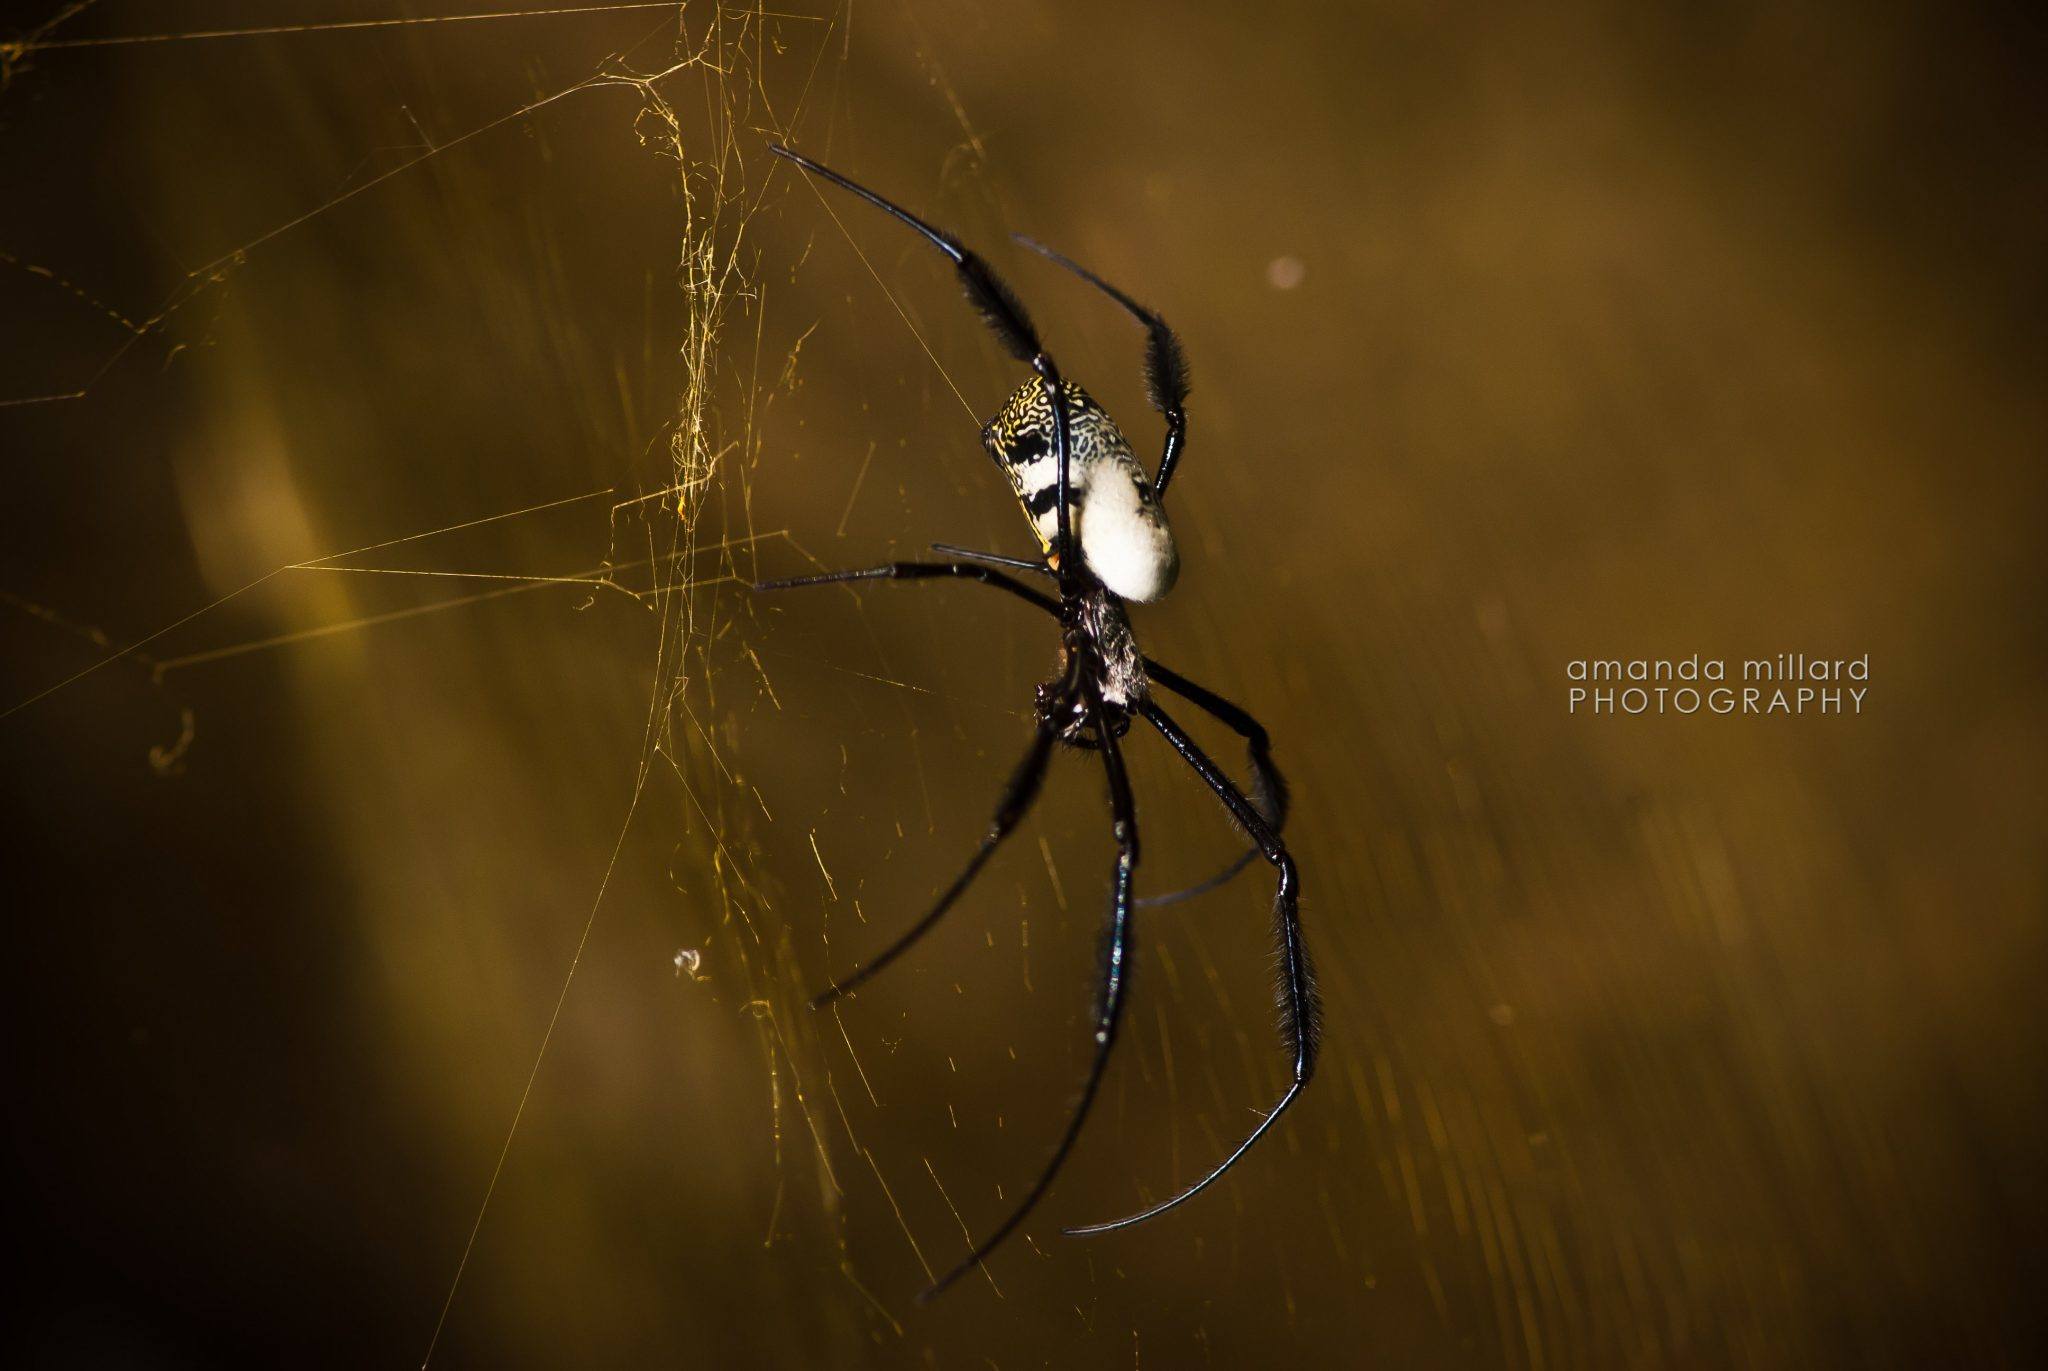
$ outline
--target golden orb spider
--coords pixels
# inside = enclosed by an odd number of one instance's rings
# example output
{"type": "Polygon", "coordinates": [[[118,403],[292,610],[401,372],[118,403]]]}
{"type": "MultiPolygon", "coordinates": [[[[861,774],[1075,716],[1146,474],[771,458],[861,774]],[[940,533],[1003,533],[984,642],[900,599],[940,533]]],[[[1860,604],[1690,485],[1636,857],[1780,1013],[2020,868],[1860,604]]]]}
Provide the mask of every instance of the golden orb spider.
{"type": "Polygon", "coordinates": [[[940,921],[1035,801],[1056,743],[1098,752],[1106,773],[1118,854],[1089,1073],[1064,1133],[1036,1181],[1002,1222],[919,1298],[928,1301],[982,1261],[1017,1228],[1049,1189],[1087,1118],[1114,1046],[1128,988],[1134,911],[1213,889],[1260,855],[1276,870],[1275,935],[1278,952],[1280,1033],[1292,1061],[1292,1081],[1268,1115],[1208,1175],[1166,1200],[1127,1218],[1063,1230],[1074,1235],[1108,1232],[1148,1220],[1181,1204],[1219,1179],[1271,1128],[1309,1083],[1318,1054],[1320,1007],[1299,918],[1300,875],[1280,836],[1288,795],[1262,726],[1241,708],[1140,653],[1123,603],[1163,597],[1178,575],[1178,557],[1161,504],[1184,444],[1187,370],[1179,340],[1161,318],[1080,265],[1025,237],[1018,240],[1105,292],[1147,330],[1146,378],[1151,401],[1166,419],[1167,433],[1156,476],[1149,480],[1108,413],[1058,372],[1021,303],[983,260],[953,237],[855,182],[777,143],[769,150],[872,204],[912,229],[950,258],[974,307],[1007,351],[1034,372],[982,431],[985,446],[1010,480],[1042,547],[1039,561],[934,544],[949,560],[900,563],[757,583],[757,591],[871,580],[963,579],[998,588],[1055,616],[1061,627],[1060,668],[1036,691],[1034,737],[1001,794],[990,829],[964,868],[925,915],[863,967],[814,998],[814,1007],[830,1004],[883,970],[940,921]],[[1139,848],[1134,801],[1119,742],[1135,714],[1153,727],[1217,796],[1255,846],[1219,875],[1195,887],[1147,901],[1132,898],[1139,848]],[[1245,738],[1253,776],[1249,797],[1190,739],[1152,697],[1155,683],[1188,700],[1245,738]],[[1042,575],[1055,583],[1051,597],[1006,574],[1002,567],[1042,575]]]}

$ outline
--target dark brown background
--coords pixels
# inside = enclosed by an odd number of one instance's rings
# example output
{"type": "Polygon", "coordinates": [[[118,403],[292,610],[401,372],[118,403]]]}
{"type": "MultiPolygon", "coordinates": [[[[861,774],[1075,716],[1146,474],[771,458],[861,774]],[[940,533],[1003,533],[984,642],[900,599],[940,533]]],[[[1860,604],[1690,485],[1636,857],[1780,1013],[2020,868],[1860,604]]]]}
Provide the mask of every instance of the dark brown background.
{"type": "MultiPolygon", "coordinates": [[[[693,164],[727,147],[732,205],[752,204],[707,381],[711,481],[692,497],[701,552],[647,597],[555,586],[370,622],[520,583],[288,571],[0,722],[8,805],[11,1206],[34,1271],[9,1332],[37,1364],[418,1363],[572,962],[578,967],[434,1357],[451,1365],[1999,1365],[2042,1351],[2033,1259],[2042,1224],[2041,35],[2013,9],[970,6],[881,2],[820,22],[684,16],[710,60],[659,81],[693,164]],[[803,992],[880,945],[945,880],[979,832],[1054,644],[1030,613],[962,586],[748,603],[723,576],[876,560],[938,538],[1023,550],[1028,535],[972,432],[1015,379],[931,258],[870,210],[815,195],[757,150],[771,128],[992,249],[1077,374],[1152,445],[1127,321],[1001,237],[1020,227],[1078,254],[1171,315],[1196,367],[1193,442],[1172,505],[1189,561],[1177,597],[1138,616],[1149,648],[1264,713],[1297,785],[1296,843],[1330,1010],[1326,1065],[1310,1098],[1228,1183],[1163,1223],[1083,1245],[1057,1236],[1189,1180],[1277,1089],[1261,877],[1147,920],[1129,1032],[1095,1123],[1025,1241],[925,1312],[910,1296],[999,1216],[1051,1142],[1076,1083],[1109,847],[1094,770],[1064,761],[1037,816],[940,934],[832,1022],[801,1011],[803,992]],[[1870,698],[1859,718],[1571,718],[1564,702],[1573,657],[1871,655],[1870,698]]],[[[1,410],[5,706],[129,643],[288,563],[611,487],[617,494],[361,555],[356,566],[554,577],[665,553],[677,526],[663,503],[607,508],[666,484],[693,314],[680,275],[686,203],[639,90],[601,85],[454,141],[603,68],[658,72],[677,59],[674,15],[636,12],[29,51],[0,92],[0,399],[85,394],[1,410]]],[[[1213,806],[1153,748],[1134,744],[1151,889],[1200,873],[1230,842],[1213,806]]],[[[50,40],[277,24],[280,6],[107,4],[46,34],[50,40]]],[[[341,3],[281,11],[309,22],[427,10],[341,3]]]]}

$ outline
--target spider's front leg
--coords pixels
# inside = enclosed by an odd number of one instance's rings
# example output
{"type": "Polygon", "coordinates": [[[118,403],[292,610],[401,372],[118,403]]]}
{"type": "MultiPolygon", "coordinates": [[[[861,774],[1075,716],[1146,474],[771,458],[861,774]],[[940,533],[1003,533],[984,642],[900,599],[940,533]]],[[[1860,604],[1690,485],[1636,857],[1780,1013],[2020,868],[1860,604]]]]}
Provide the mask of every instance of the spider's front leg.
{"type": "Polygon", "coordinates": [[[1009,1216],[965,1257],[920,1297],[920,1304],[929,1301],[978,1264],[1019,1227],[1050,1188],[1076,1142],[1097,1095],[1115,1043],[1127,995],[1133,944],[1133,878],[1140,854],[1135,803],[1110,710],[1091,689],[1084,707],[1107,775],[1114,835],[1118,851],[1100,987],[1093,1016],[1093,1053],[1090,1068],[1063,1135],[1040,1174],[1009,1216]]]}
{"type": "MultiPolygon", "coordinates": [[[[1252,774],[1250,802],[1276,835],[1284,828],[1289,808],[1289,788],[1282,772],[1272,758],[1267,731],[1247,710],[1147,656],[1143,664],[1150,679],[1187,699],[1244,738],[1252,774]]],[[[872,580],[960,579],[997,588],[1057,617],[1059,602],[988,566],[966,561],[906,562],[755,583],[751,589],[761,591],[872,580]]],[[[1162,908],[1208,893],[1230,881],[1261,855],[1256,843],[1216,874],[1193,885],[1137,900],[1139,908],[1162,908]]],[[[1053,574],[1042,565],[942,544],[933,544],[935,550],[1053,574]]],[[[1041,714],[1049,707],[1050,685],[1040,685],[1037,702],[1041,714]]],[[[1088,739],[1069,735],[1065,740],[1082,747],[1093,748],[1088,739]]]]}
{"type": "Polygon", "coordinates": [[[1143,660],[1148,679],[1182,696],[1236,733],[1245,743],[1252,776],[1251,802],[1277,836],[1284,828],[1291,804],[1288,783],[1271,756],[1271,742],[1267,730],[1250,712],[1226,698],[1147,656],[1143,660]]]}
{"type": "Polygon", "coordinates": [[[1157,704],[1148,700],[1138,710],[1219,797],[1276,871],[1275,935],[1280,961],[1280,1023],[1282,1038],[1292,1057],[1292,1081],[1275,1106],[1250,1134],[1212,1172],[1167,1200],[1120,1220],[1064,1230],[1071,1235],[1087,1235],[1116,1230],[1154,1218],[1193,1197],[1222,1177],[1265,1135],[1303,1092],[1313,1073],[1320,1045],[1320,1004],[1299,918],[1300,874],[1283,842],[1237,786],[1157,704]]]}
{"type": "MultiPolygon", "coordinates": [[[[1289,811],[1290,793],[1286,779],[1271,755],[1269,734],[1256,718],[1240,706],[1147,656],[1143,661],[1149,680],[1182,696],[1238,734],[1245,741],[1251,774],[1250,801],[1276,836],[1283,831],[1289,811]]],[[[1216,875],[1193,885],[1169,893],[1148,897],[1139,902],[1143,908],[1163,907],[1207,893],[1227,883],[1262,855],[1256,842],[1216,875]]]]}
{"type": "MultiPolygon", "coordinates": [[[[1041,711],[1034,737],[1004,789],[989,828],[966,865],[923,917],[855,973],[831,984],[812,999],[813,1009],[829,1005],[875,976],[911,948],[942,919],[1029,810],[1038,795],[1061,724],[1053,711],[1041,711]]],[[[1059,684],[1055,687],[1056,699],[1071,701],[1079,690],[1082,664],[1080,657],[1071,655],[1059,684]]]]}

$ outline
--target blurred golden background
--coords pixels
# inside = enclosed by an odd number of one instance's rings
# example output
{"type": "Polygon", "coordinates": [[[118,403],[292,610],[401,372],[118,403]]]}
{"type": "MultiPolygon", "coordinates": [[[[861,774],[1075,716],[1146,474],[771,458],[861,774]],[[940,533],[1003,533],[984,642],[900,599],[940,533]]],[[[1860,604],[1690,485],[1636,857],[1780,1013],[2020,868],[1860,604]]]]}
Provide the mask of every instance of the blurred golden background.
{"type": "MultiPolygon", "coordinates": [[[[27,1365],[692,1365],[1976,1366],[2034,1364],[2047,1340],[2028,1264],[2042,1237],[2043,1076],[2042,32],[2019,8],[946,5],[621,6],[495,19],[405,2],[104,4],[16,22],[0,64],[0,433],[11,483],[0,541],[0,751],[8,783],[11,1198],[33,1269],[8,1335],[27,1365]],[[859,203],[815,193],[760,150],[776,133],[984,247],[1029,303],[1062,363],[1155,451],[1129,321],[1004,236],[1023,230],[1081,258],[1171,318],[1194,365],[1191,441],[1171,502],[1187,565],[1175,597],[1136,616],[1148,650],[1259,712],[1288,771],[1330,1036],[1311,1094],[1227,1182],[1162,1222],[1084,1243],[1057,1228],[1121,1214],[1196,1177],[1278,1091],[1264,874],[1146,919],[1121,1057],[1062,1182],[1019,1239],[929,1310],[911,1303],[1034,1175],[1078,1086],[1111,851],[1097,768],[1062,758],[1037,813],[938,934],[833,1017],[801,1005],[922,909],[980,836],[1056,643],[1031,612],[971,587],[874,588],[752,603],[734,579],[909,556],[934,539],[1028,552],[1028,531],[974,432],[1017,380],[931,253],[859,203]],[[1860,717],[1590,717],[1565,709],[1571,659],[1870,655],[1860,717]]],[[[1233,846],[1217,808],[1150,738],[1132,737],[1150,891],[1186,882],[1233,846]]]]}

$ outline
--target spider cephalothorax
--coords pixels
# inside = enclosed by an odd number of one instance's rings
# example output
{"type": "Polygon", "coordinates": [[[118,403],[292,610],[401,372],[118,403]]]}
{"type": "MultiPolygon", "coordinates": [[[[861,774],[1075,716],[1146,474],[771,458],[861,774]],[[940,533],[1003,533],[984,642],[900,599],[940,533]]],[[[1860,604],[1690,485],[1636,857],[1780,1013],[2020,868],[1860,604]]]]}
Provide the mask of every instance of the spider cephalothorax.
{"type": "Polygon", "coordinates": [[[1084,749],[1095,749],[1094,721],[1099,718],[1118,739],[1128,731],[1131,715],[1150,695],[1143,660],[1126,614],[1117,597],[1098,586],[1059,606],[1063,625],[1060,673],[1036,688],[1035,704],[1039,717],[1052,723],[1061,742],[1084,749]],[[1082,685],[1079,692],[1063,691],[1060,683],[1071,670],[1082,685]]]}
{"type": "Polygon", "coordinates": [[[760,583],[762,590],[866,580],[966,579],[1002,590],[1056,617],[1061,630],[1058,672],[1036,690],[1034,737],[1000,797],[991,825],[972,858],[924,916],[856,972],[830,986],[813,1003],[830,1003],[876,975],[938,923],[1033,804],[1056,744],[1097,752],[1105,769],[1118,854],[1088,1075],[1065,1130],[1041,1174],[1003,1222],[924,1294],[930,1298],[976,1265],[1019,1226],[1048,1189],[1080,1132],[1108,1064],[1126,1001],[1135,910],[1188,897],[1218,886],[1258,856],[1274,868],[1281,1035],[1293,1069],[1290,1083],[1272,1110],[1219,1165],[1175,1196],[1122,1220],[1065,1230],[1073,1234],[1105,1232],[1147,1220],[1189,1199],[1221,1177],[1283,1114],[1311,1079],[1319,1042],[1319,1006],[1299,919],[1299,873],[1279,835],[1287,813],[1287,786],[1270,756],[1266,731],[1247,711],[1140,653],[1123,602],[1155,600],[1172,588],[1180,564],[1162,503],[1182,447],[1188,384],[1179,341],[1162,319],[1084,268],[1027,239],[1022,241],[1108,294],[1147,330],[1146,380],[1168,430],[1156,474],[1149,480],[1113,419],[1079,387],[1062,379],[1021,304],[984,261],[954,238],[854,182],[778,144],[771,150],[894,216],[950,258],[975,307],[1011,355],[1034,372],[982,431],[987,450],[1008,477],[1042,548],[1037,560],[936,545],[950,560],[901,563],[760,583]],[[1141,901],[1132,894],[1139,854],[1136,809],[1120,746],[1134,716],[1148,722],[1213,791],[1254,846],[1223,871],[1193,888],[1141,901]],[[1244,738],[1253,774],[1247,796],[1156,703],[1154,684],[1192,702],[1244,738]],[[1051,581],[1057,595],[1045,594],[999,568],[1021,570],[1051,581]]]}

